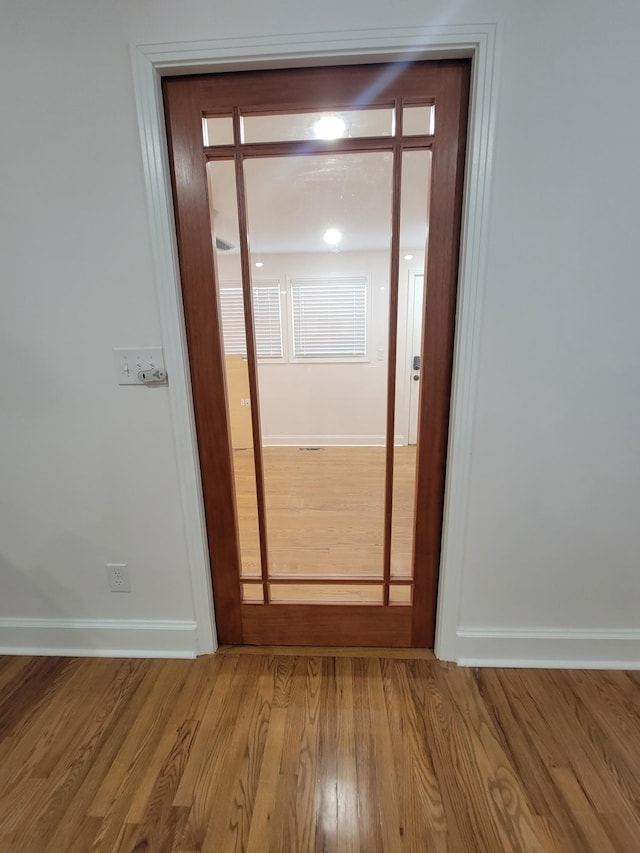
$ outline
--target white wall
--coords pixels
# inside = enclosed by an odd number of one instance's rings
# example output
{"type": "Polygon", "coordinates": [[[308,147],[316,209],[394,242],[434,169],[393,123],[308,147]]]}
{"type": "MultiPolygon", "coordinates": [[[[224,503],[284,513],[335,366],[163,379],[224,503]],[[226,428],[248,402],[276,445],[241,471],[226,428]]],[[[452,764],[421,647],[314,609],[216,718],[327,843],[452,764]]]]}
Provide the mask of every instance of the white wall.
{"type": "Polygon", "coordinates": [[[638,340],[640,296],[635,240],[640,179],[636,151],[640,142],[640,115],[632,108],[633,78],[637,77],[632,34],[640,21],[640,6],[629,1],[605,5],[562,2],[544,15],[539,4],[518,4],[519,12],[505,16],[501,97],[495,155],[494,188],[470,496],[460,625],[463,629],[481,627],[487,637],[461,636],[457,654],[466,657],[581,658],[599,663],[601,650],[606,659],[640,661],[640,528],[640,384],[638,340]],[[518,632],[531,630],[540,641],[535,651],[518,632]],[[578,646],[583,635],[594,640],[578,646]]]}
{"type": "Polygon", "coordinates": [[[603,4],[590,0],[555,3],[419,0],[302,4],[288,0],[270,3],[131,0],[94,4],[73,0],[3,3],[0,37],[1,303],[0,320],[0,646],[54,646],[53,634],[30,620],[86,619],[62,645],[81,648],[120,648],[93,626],[135,620],[120,647],[177,652],[194,619],[167,391],[116,387],[109,352],[113,346],[161,343],[128,44],[315,31],[502,20],[499,98],[477,402],[457,646],[447,653],[467,659],[638,661],[640,400],[637,321],[640,311],[635,233],[640,177],[636,164],[640,127],[636,103],[636,44],[640,7],[632,0],[603,4]],[[132,576],[131,596],[109,594],[102,569],[107,560],[128,561],[132,576]]]}

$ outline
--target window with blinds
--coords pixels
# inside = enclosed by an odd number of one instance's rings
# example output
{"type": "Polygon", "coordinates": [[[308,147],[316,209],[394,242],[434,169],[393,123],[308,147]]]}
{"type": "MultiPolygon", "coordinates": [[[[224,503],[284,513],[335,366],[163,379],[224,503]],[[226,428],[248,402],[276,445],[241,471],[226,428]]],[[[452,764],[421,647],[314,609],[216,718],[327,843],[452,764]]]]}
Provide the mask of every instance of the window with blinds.
{"type": "MultiPolygon", "coordinates": [[[[283,349],[282,320],[279,282],[253,284],[253,310],[256,345],[257,358],[282,358],[284,354],[283,349]]],[[[222,283],[220,290],[220,300],[223,334],[224,350],[225,354],[236,354],[247,355],[244,319],[244,310],[242,288],[240,283],[222,283]]]]}
{"type": "Polygon", "coordinates": [[[351,277],[347,278],[320,280],[292,280],[290,284],[292,313],[293,357],[297,359],[311,358],[322,359],[364,359],[367,354],[367,277],[351,277]]]}

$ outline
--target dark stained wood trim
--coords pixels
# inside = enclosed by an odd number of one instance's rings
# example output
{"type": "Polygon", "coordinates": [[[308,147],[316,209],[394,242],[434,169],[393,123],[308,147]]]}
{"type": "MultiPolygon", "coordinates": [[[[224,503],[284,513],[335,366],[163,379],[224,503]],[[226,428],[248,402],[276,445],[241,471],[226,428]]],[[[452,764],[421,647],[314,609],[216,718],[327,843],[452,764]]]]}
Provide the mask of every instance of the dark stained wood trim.
{"type": "Polygon", "coordinates": [[[241,643],[243,639],[240,609],[239,548],[235,503],[235,487],[226,401],[226,381],[220,322],[220,308],[216,284],[217,274],[211,234],[205,162],[202,151],[201,114],[197,94],[185,79],[171,78],[171,85],[163,85],[173,189],[185,323],[189,353],[190,370],[210,559],[215,570],[214,601],[218,634],[228,642],[241,643]]]}
{"type": "MultiPolygon", "coordinates": [[[[383,577],[376,578],[369,576],[362,577],[358,576],[340,577],[332,576],[312,577],[307,575],[303,576],[290,575],[284,576],[277,576],[270,575],[269,582],[279,584],[305,584],[338,585],[344,584],[351,585],[380,585],[385,582],[383,577]]],[[[386,582],[392,585],[397,585],[402,586],[413,585],[413,578],[404,578],[392,577],[386,582]]],[[[262,578],[257,576],[249,578],[241,578],[241,583],[255,585],[262,584],[262,578]]]]}
{"type": "Polygon", "coordinates": [[[469,60],[442,69],[443,90],[436,102],[436,141],[433,148],[429,239],[426,269],[422,351],[421,391],[417,449],[417,479],[414,547],[414,622],[412,632],[412,646],[432,646],[434,641],[443,515],[450,400],[453,360],[465,153],[471,64],[469,60]]]}
{"type": "MultiPolygon", "coordinates": [[[[387,386],[385,468],[385,497],[383,550],[384,598],[384,605],[389,605],[389,582],[391,571],[392,524],[394,472],[394,453],[396,393],[397,339],[400,250],[400,229],[402,170],[402,145],[397,141],[393,149],[390,264],[389,279],[387,386]]],[[[398,136],[402,137],[402,99],[397,97],[395,105],[395,117],[398,136]]]]}
{"type": "MultiPolygon", "coordinates": [[[[305,111],[328,110],[332,111],[350,108],[393,105],[397,97],[421,103],[434,102],[438,104],[442,88],[441,70],[461,64],[470,64],[470,60],[449,59],[410,63],[374,63],[357,65],[301,68],[291,70],[263,69],[257,73],[253,71],[228,72],[179,78],[190,82],[196,91],[196,98],[205,111],[200,114],[231,114],[233,107],[241,103],[242,114],[255,113],[262,110],[280,112],[300,111],[300,95],[304,95],[305,111]],[[207,111],[206,104],[217,106],[207,111]],[[431,94],[429,98],[424,97],[425,90],[431,94]],[[284,85],[285,76],[290,80],[284,85]]],[[[436,136],[438,118],[436,107],[436,136]]]]}
{"type": "MultiPolygon", "coordinates": [[[[282,114],[282,110],[277,104],[270,108],[264,106],[257,108],[243,107],[241,111],[241,115],[248,118],[265,117],[282,114]]],[[[373,109],[387,110],[391,112],[395,105],[393,98],[386,101],[377,100],[373,109]]],[[[296,106],[286,110],[286,114],[297,115],[302,115],[314,112],[306,106],[296,106]]],[[[345,101],[333,101],[332,111],[347,111],[355,109],[345,101]]]]}
{"type": "Polygon", "coordinates": [[[304,605],[272,604],[268,607],[242,603],[241,608],[245,644],[301,645],[326,645],[327,638],[334,644],[344,646],[369,646],[373,647],[392,646],[409,646],[411,638],[411,606],[396,605],[385,607],[378,605],[304,605]]]}
{"type": "Polygon", "coordinates": [[[250,401],[250,408],[252,427],[253,447],[259,538],[264,603],[269,604],[268,569],[268,556],[264,480],[262,453],[262,439],[256,349],[253,313],[252,282],[246,196],[242,153],[240,149],[240,116],[239,109],[235,107],[233,116],[234,134],[236,141],[235,164],[242,286],[244,307],[250,401]]]}
{"type": "Polygon", "coordinates": [[[216,657],[253,655],[282,656],[314,657],[357,658],[369,657],[390,660],[436,660],[432,650],[395,647],[367,647],[361,646],[355,647],[325,646],[297,646],[251,645],[235,646],[227,645],[218,647],[216,657]]]}
{"type": "MultiPolygon", "coordinates": [[[[312,140],[289,142],[250,143],[241,145],[244,158],[318,155],[340,153],[358,153],[370,151],[393,151],[400,140],[403,149],[410,150],[429,149],[433,144],[435,137],[424,135],[405,137],[400,139],[392,137],[364,138],[346,138],[332,141],[312,140]]],[[[234,145],[204,147],[204,153],[207,160],[226,159],[233,158],[235,150],[234,145]]]]}

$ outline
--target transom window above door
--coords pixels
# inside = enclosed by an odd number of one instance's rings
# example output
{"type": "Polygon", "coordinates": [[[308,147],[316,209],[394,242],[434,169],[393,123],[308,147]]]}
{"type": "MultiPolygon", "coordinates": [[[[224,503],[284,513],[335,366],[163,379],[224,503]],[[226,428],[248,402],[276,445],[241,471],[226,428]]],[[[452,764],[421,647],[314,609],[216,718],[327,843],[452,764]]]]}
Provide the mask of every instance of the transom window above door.
{"type": "MultiPolygon", "coordinates": [[[[252,144],[284,141],[327,140],[355,138],[396,137],[400,123],[400,111],[402,115],[402,132],[405,136],[418,135],[432,136],[435,130],[435,103],[412,103],[408,100],[401,111],[392,106],[381,106],[369,109],[342,107],[320,111],[284,113],[241,111],[239,124],[241,144],[252,144]]],[[[231,115],[205,116],[202,121],[203,142],[206,147],[232,145],[234,140],[233,120],[231,115]]]]}

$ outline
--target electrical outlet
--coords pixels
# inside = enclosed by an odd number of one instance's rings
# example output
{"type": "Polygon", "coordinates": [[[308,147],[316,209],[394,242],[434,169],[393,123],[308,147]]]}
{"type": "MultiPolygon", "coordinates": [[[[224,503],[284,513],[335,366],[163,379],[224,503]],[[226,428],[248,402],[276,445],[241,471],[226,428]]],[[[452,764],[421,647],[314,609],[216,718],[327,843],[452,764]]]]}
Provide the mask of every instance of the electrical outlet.
{"type": "Polygon", "coordinates": [[[130,592],[130,584],[127,564],[111,564],[106,564],[109,588],[113,592],[130,592]]]}

